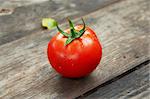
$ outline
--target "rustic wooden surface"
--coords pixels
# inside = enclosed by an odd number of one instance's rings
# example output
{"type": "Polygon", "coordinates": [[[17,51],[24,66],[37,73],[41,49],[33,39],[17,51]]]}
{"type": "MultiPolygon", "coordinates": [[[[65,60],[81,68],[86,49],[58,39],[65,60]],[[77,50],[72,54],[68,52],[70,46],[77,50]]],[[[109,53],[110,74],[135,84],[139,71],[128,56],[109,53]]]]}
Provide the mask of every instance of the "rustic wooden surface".
{"type": "Polygon", "coordinates": [[[149,72],[150,65],[150,61],[147,61],[130,70],[123,74],[118,77],[117,77],[106,84],[106,82],[104,86],[103,84],[99,86],[99,88],[94,89],[95,91],[94,92],[90,92],[90,94],[84,95],[78,99],[110,99],[149,99],[150,95],[149,79],[150,71],[149,72]],[[96,90],[97,89],[97,92],[96,90]],[[88,95],[90,96],[87,96],[88,95]]]}
{"type": "Polygon", "coordinates": [[[20,38],[28,35],[33,33],[37,33],[37,31],[41,30],[41,22],[42,18],[47,17],[55,18],[56,20],[60,22],[64,22],[63,20],[67,17],[79,17],[81,16],[89,13],[103,7],[119,0],[93,0],[93,2],[90,1],[92,0],[84,0],[76,2],[73,0],[52,0],[39,3],[36,3],[40,0],[37,0],[33,1],[37,4],[33,5],[28,5],[29,4],[31,3],[31,0],[28,0],[28,2],[26,3],[23,1],[27,1],[27,0],[7,0],[0,1],[0,10],[4,9],[4,11],[0,11],[1,12],[5,12],[13,11],[12,14],[8,15],[2,14],[4,16],[0,16],[0,45],[7,43],[20,38]],[[92,3],[87,3],[87,2],[91,2],[92,3]],[[24,6],[22,5],[26,5],[28,6],[24,6]]]}
{"type": "MultiPolygon", "coordinates": [[[[150,2],[149,0],[124,0],[117,3],[112,4],[91,14],[84,16],[86,22],[90,27],[94,29],[98,37],[101,41],[103,46],[103,57],[101,62],[96,70],[90,76],[80,79],[69,79],[63,78],[56,73],[49,65],[46,54],[46,50],[47,44],[52,36],[56,33],[56,29],[52,30],[53,31],[41,30],[35,31],[31,34],[16,40],[11,40],[11,42],[3,43],[0,47],[0,98],[5,99],[11,99],[9,98],[18,99],[32,98],[35,99],[45,99],[49,98],[56,99],[68,99],[77,97],[105,82],[127,71],[143,62],[144,62],[150,59],[149,50],[150,26],[149,22],[150,14],[149,8],[150,2]]],[[[79,22],[81,20],[76,18],[75,22],[79,22]]],[[[66,23],[61,26],[66,27],[66,23]]]]}

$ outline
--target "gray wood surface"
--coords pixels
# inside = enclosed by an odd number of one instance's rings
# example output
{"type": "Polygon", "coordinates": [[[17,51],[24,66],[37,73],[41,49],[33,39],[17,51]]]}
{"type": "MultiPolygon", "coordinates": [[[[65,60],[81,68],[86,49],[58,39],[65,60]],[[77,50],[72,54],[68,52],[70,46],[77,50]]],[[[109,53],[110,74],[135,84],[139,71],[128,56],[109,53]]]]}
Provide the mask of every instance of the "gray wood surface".
{"type": "MultiPolygon", "coordinates": [[[[54,34],[56,34],[56,29],[51,31],[43,30],[37,31],[30,35],[26,36],[22,38],[0,46],[0,98],[5,99],[11,99],[9,98],[18,99],[26,99],[30,98],[37,99],[67,99],[74,98],[86,92],[107,81],[123,73],[150,58],[148,45],[149,47],[150,31],[149,17],[150,13],[149,9],[150,1],[148,0],[126,0],[113,4],[88,15],[84,16],[86,22],[90,27],[94,29],[98,37],[101,41],[103,46],[103,57],[101,62],[97,68],[90,76],[80,79],[71,79],[63,78],[56,73],[50,66],[47,59],[46,52],[47,44],[54,34]]],[[[76,18],[75,22],[79,22],[81,20],[76,18]]],[[[61,26],[66,27],[66,23],[61,26]]]]}
{"type": "Polygon", "coordinates": [[[149,99],[150,97],[150,89],[149,80],[150,70],[149,72],[150,65],[150,61],[145,64],[141,64],[141,65],[135,68],[131,71],[130,69],[129,73],[130,71],[132,72],[128,74],[128,71],[126,76],[126,73],[125,76],[105,86],[100,87],[99,89],[90,95],[86,97],[82,97],[82,98],[80,97],[79,99],[149,99]]]}
{"type": "Polygon", "coordinates": [[[2,14],[4,16],[0,16],[0,45],[7,43],[20,38],[26,36],[30,34],[35,33],[40,30],[42,30],[41,26],[41,22],[42,18],[49,17],[54,18],[60,22],[65,22],[63,21],[67,16],[72,17],[74,18],[82,16],[96,10],[112,3],[120,0],[92,0],[92,3],[91,0],[78,0],[78,2],[75,1],[77,0],[52,0],[43,2],[36,0],[32,2],[33,1],[29,0],[26,2],[24,2],[28,0],[8,0],[4,0],[0,1],[0,15],[1,13],[1,12],[5,12],[10,13],[10,11],[13,11],[12,14],[8,15],[2,14]],[[37,3],[37,2],[41,2],[42,3],[37,3]]]}

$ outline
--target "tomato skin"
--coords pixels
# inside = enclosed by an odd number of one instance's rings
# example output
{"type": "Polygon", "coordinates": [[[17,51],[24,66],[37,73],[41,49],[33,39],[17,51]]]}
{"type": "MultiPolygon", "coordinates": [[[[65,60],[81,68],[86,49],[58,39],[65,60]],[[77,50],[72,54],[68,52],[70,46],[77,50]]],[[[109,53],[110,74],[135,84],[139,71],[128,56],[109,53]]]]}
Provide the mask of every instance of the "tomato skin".
{"type": "MultiPolygon", "coordinates": [[[[62,34],[58,32],[50,41],[48,44],[47,53],[49,61],[53,68],[64,77],[72,78],[76,78],[83,77],[89,74],[96,68],[100,61],[102,56],[102,49],[101,45],[98,40],[93,30],[88,27],[86,27],[86,29],[84,33],[81,37],[74,40],[69,44],[66,47],[65,44],[67,37],[63,36],[62,34]]],[[[77,30],[81,30],[83,26],[82,25],[78,25],[74,28],[77,30]]],[[[69,33],[69,29],[68,29],[64,31],[69,33]]]]}

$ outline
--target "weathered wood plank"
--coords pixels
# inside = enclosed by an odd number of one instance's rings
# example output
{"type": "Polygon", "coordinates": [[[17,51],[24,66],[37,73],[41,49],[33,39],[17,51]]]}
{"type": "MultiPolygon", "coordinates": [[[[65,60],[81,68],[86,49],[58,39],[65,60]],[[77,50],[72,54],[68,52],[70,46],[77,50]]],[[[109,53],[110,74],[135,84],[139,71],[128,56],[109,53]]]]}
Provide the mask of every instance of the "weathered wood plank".
{"type": "MultiPolygon", "coordinates": [[[[150,97],[150,93],[149,78],[150,73],[149,71],[150,65],[150,61],[148,61],[132,69],[131,73],[127,73],[131,71],[126,72],[127,74],[125,74],[123,78],[120,78],[122,79],[115,78],[119,80],[117,80],[113,82],[111,82],[108,84],[104,86],[99,87],[99,90],[97,87],[97,91],[96,91],[90,95],[86,97],[86,95],[79,98],[77,99],[85,99],[83,98],[88,99],[148,99],[150,97]]],[[[120,76],[122,76],[121,74],[120,76]]]]}
{"type": "Polygon", "coordinates": [[[41,3],[49,0],[0,0],[0,7],[3,8],[15,8],[28,5],[36,4],[41,3]]]}
{"type": "MultiPolygon", "coordinates": [[[[42,30],[41,26],[41,22],[42,18],[46,17],[50,17],[54,18],[60,22],[63,22],[64,18],[68,17],[78,17],[89,13],[112,3],[120,0],[93,0],[91,3],[91,0],[83,0],[76,2],[73,0],[52,0],[44,2],[43,3],[25,6],[18,7],[14,9],[13,7],[13,11],[15,11],[10,15],[0,16],[0,45],[7,43],[25,36],[32,33],[36,33],[36,31],[42,30]]],[[[1,5],[3,9],[9,10],[7,7],[6,6],[10,7],[7,4],[7,2],[15,2],[13,1],[9,1],[3,0],[1,4],[0,9],[1,10],[1,5]],[[6,1],[6,5],[5,3],[6,1]]],[[[22,5],[23,0],[19,1],[17,0],[18,5],[22,5]]],[[[12,11],[12,9],[11,7],[10,11],[12,11]]],[[[1,11],[3,12],[5,12],[6,11],[1,11]]],[[[24,4],[26,5],[26,3],[24,4]]],[[[30,3],[30,0],[29,1],[30,3]]]]}
{"type": "Polygon", "coordinates": [[[0,7],[3,8],[17,8],[18,7],[30,5],[37,4],[49,1],[50,2],[54,2],[58,4],[63,4],[69,6],[79,6],[80,3],[80,7],[81,6],[85,8],[84,6],[87,6],[85,4],[86,2],[86,4],[91,6],[92,4],[92,6],[96,5],[94,6],[101,4],[99,5],[103,4],[102,5],[105,3],[106,4],[115,0],[109,1],[111,0],[93,0],[93,2],[91,2],[88,0],[82,0],[77,2],[73,0],[62,0],[64,1],[60,0],[0,0],[0,7]]]}
{"type": "MultiPolygon", "coordinates": [[[[51,98],[58,99],[68,99],[76,97],[84,93],[105,82],[117,76],[143,62],[149,59],[150,55],[149,54],[149,40],[150,36],[149,35],[150,31],[149,26],[149,14],[150,16],[149,8],[150,0],[126,0],[121,2],[117,3],[105,8],[86,16],[85,17],[87,24],[94,29],[98,36],[101,40],[103,47],[103,57],[101,63],[96,70],[90,76],[80,79],[68,79],[60,77],[49,65],[47,58],[46,53],[47,44],[49,40],[56,32],[56,30],[51,31],[40,31],[36,33],[6,44],[0,46],[0,98],[7,99],[13,98],[18,99],[30,98],[41,99],[51,98]]],[[[76,21],[79,22],[78,18],[76,21]]]]}

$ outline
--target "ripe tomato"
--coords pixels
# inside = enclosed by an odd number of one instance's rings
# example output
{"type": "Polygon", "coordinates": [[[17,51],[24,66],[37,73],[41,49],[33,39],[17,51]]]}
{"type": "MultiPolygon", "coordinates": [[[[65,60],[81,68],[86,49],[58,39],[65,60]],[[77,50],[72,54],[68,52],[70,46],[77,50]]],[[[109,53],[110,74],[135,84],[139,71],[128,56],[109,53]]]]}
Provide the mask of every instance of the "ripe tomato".
{"type": "Polygon", "coordinates": [[[89,74],[96,68],[100,61],[102,56],[102,48],[100,43],[98,40],[94,31],[88,27],[85,27],[85,24],[83,20],[84,25],[78,25],[74,27],[71,21],[69,19],[71,30],[67,29],[64,33],[57,25],[57,27],[60,32],[57,33],[50,41],[48,45],[47,52],[50,63],[55,70],[63,76],[66,77],[73,78],[77,78],[85,76],[89,74]],[[76,35],[76,37],[75,39],[72,35],[76,35]],[[79,36],[80,32],[82,32],[82,35],[79,36]],[[71,35],[72,36],[68,36],[67,38],[67,35],[71,35]],[[73,40],[69,39],[72,38],[73,38],[73,40]],[[74,30],[74,34],[72,33],[74,30]],[[83,30],[85,31],[82,31],[83,30]],[[64,34],[65,33],[67,34],[64,34]]]}

